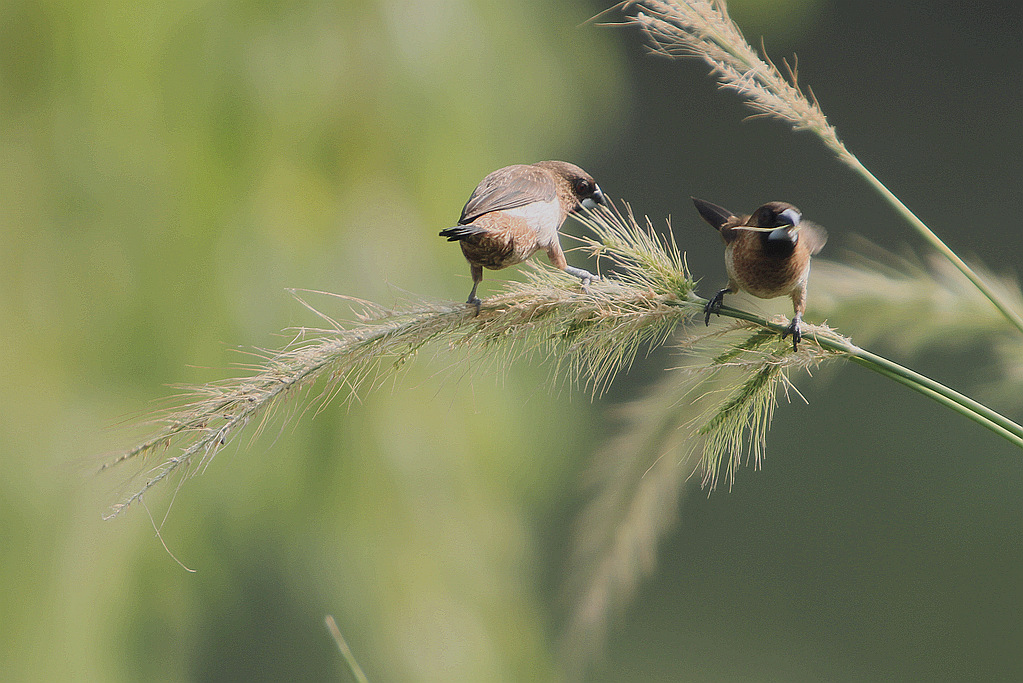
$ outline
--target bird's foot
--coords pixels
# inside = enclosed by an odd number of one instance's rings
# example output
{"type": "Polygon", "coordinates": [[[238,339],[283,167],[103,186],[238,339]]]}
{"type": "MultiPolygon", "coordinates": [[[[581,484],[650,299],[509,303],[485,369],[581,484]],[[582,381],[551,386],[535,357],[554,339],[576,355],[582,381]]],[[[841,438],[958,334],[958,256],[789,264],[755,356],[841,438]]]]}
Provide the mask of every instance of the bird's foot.
{"type": "Polygon", "coordinates": [[[466,303],[470,305],[475,307],[475,313],[478,317],[481,311],[481,306],[482,302],[481,299],[475,296],[470,296],[466,303]]]}
{"type": "Polygon", "coordinates": [[[577,268],[570,266],[566,266],[564,271],[568,274],[580,279],[583,286],[588,285],[595,281],[599,281],[600,277],[583,269],[577,268]]]}
{"type": "Polygon", "coordinates": [[[730,288],[725,288],[718,291],[707,303],[704,308],[705,315],[705,324],[709,326],[709,322],[711,314],[716,314],[720,315],[720,310],[722,306],[724,294],[731,292],[730,288]]]}
{"type": "Polygon", "coordinates": [[[588,287],[592,282],[599,281],[600,277],[589,272],[583,269],[577,268],[570,266],[566,266],[564,270],[568,274],[580,279],[582,288],[585,293],[589,293],[588,287]]]}
{"type": "Polygon", "coordinates": [[[802,340],[802,336],[800,324],[801,320],[799,316],[797,316],[792,319],[790,323],[782,332],[782,339],[785,339],[790,333],[792,336],[793,350],[798,352],[798,342],[802,340]]]}

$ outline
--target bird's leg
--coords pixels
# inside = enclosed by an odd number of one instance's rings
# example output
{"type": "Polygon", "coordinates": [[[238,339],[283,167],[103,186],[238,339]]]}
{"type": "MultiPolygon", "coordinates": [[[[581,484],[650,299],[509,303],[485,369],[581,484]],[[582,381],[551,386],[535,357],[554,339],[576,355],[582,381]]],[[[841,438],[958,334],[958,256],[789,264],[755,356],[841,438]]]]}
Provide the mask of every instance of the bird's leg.
{"type": "Polygon", "coordinates": [[[585,270],[573,267],[568,265],[562,249],[558,242],[554,242],[551,246],[546,249],[550,261],[553,266],[571,275],[580,279],[583,287],[585,287],[594,281],[599,280],[599,277],[585,270]]]}
{"type": "Polygon", "coordinates": [[[792,319],[790,323],[782,332],[782,339],[785,339],[790,333],[792,334],[793,350],[798,352],[798,342],[801,340],[802,336],[800,325],[801,321],[801,315],[797,313],[792,319]]]}
{"type": "Polygon", "coordinates": [[[570,275],[577,277],[580,279],[584,287],[595,280],[599,280],[599,277],[585,270],[566,265],[566,266],[563,270],[570,275]]]}
{"type": "Polygon", "coordinates": [[[794,316],[789,325],[782,333],[782,339],[786,338],[788,334],[792,334],[793,344],[793,350],[798,352],[798,343],[802,337],[800,325],[806,302],[806,290],[805,286],[801,286],[791,294],[794,308],[794,316]]]}
{"type": "Polygon", "coordinates": [[[481,300],[476,296],[477,288],[483,277],[483,270],[482,266],[474,264],[470,264],[471,274],[473,281],[473,285],[466,303],[475,306],[477,316],[480,312],[481,308],[481,300]]]}
{"type": "Polygon", "coordinates": [[[723,301],[723,295],[736,292],[729,286],[720,290],[709,300],[705,306],[704,311],[706,315],[705,320],[705,324],[709,326],[709,322],[711,314],[716,314],[720,315],[720,311],[723,301]]]}

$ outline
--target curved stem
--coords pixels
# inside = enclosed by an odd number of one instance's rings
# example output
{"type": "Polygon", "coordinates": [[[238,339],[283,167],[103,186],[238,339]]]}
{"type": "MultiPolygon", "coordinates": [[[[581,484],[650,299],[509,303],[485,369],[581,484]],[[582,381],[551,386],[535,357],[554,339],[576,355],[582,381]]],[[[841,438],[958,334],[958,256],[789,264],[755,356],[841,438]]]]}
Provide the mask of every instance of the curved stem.
{"type": "MultiPolygon", "coordinates": [[[[1018,447],[1023,448],[1023,426],[980,403],[940,383],[895,362],[857,346],[847,339],[834,335],[817,333],[809,335],[823,348],[843,354],[851,361],[902,384],[953,410],[987,428],[1018,447]]],[[[786,329],[784,325],[773,323],[762,317],[732,307],[722,307],[720,314],[754,323],[780,333],[786,329]]],[[[703,305],[707,300],[693,296],[691,302],[695,305],[703,305]]]]}
{"type": "Polygon", "coordinates": [[[839,341],[819,335],[815,338],[824,347],[845,353],[851,361],[868,368],[900,383],[916,391],[982,425],[1023,449],[1023,427],[984,405],[944,385],[886,358],[870,352],[844,340],[839,341]]]}
{"type": "Polygon", "coordinates": [[[861,176],[885,198],[929,244],[946,258],[983,293],[1011,324],[1023,333],[1023,317],[1015,311],[979,276],[893,193],[860,162],[857,157],[843,148],[838,153],[839,159],[861,176]]]}

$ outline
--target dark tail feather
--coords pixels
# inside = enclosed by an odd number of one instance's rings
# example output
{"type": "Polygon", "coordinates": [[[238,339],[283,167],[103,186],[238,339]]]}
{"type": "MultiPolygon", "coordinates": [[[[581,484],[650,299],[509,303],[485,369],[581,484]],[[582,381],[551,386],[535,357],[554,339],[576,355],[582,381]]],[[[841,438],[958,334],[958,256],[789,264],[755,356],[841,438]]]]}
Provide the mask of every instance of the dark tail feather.
{"type": "Polygon", "coordinates": [[[478,228],[471,225],[460,225],[440,231],[439,236],[446,237],[450,241],[459,241],[464,238],[471,235],[477,234],[482,231],[478,228]]]}
{"type": "Polygon", "coordinates": [[[706,201],[691,197],[702,218],[715,228],[719,229],[730,219],[734,217],[732,213],[724,208],[706,201]]]}

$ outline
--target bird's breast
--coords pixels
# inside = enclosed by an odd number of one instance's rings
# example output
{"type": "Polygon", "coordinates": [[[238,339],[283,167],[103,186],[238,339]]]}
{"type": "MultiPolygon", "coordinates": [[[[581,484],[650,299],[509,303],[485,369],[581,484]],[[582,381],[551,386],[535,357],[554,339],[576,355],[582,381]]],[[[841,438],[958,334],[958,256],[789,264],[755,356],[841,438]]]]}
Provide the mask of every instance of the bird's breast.
{"type": "Polygon", "coordinates": [[[537,248],[546,248],[558,240],[558,231],[565,217],[558,200],[546,201],[538,201],[503,211],[508,217],[521,219],[533,233],[537,248]]]}
{"type": "Polygon", "coordinates": [[[767,299],[788,294],[805,282],[809,271],[809,253],[798,245],[788,253],[779,254],[770,252],[765,248],[759,232],[741,232],[726,248],[725,255],[726,267],[730,278],[738,284],[742,289],[755,296],[767,299]]]}

